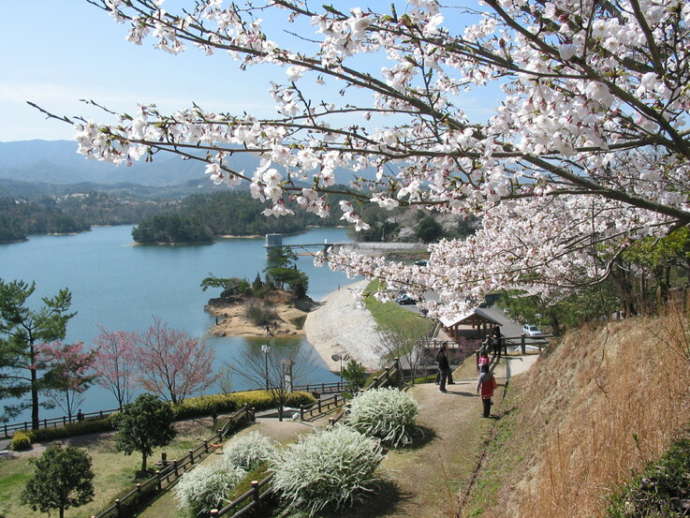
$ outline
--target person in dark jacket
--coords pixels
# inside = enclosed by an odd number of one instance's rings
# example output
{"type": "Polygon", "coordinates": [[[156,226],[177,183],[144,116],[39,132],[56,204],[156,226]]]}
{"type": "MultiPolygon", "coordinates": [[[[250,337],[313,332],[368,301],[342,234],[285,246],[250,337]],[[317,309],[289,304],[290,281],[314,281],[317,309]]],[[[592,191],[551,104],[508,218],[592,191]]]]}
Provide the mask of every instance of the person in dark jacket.
{"type": "Polygon", "coordinates": [[[447,353],[447,347],[445,343],[443,343],[440,348],[437,354],[436,359],[438,364],[439,374],[439,387],[441,392],[446,392],[446,383],[450,374],[450,370],[448,358],[447,353]]]}

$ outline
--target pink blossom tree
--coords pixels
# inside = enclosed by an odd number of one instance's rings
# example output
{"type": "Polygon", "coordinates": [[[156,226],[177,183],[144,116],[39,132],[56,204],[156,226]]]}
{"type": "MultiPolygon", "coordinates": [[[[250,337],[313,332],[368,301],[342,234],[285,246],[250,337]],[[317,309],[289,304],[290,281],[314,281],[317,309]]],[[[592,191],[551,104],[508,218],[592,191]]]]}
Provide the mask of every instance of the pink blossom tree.
{"type": "Polygon", "coordinates": [[[111,124],[46,114],[75,125],[80,154],[122,165],[171,153],[205,164],[205,171],[215,183],[248,182],[253,196],[268,203],[267,214],[290,214],[286,199],[322,216],[330,210],[324,193],[334,190],[336,168],[377,171],[374,179],[359,178],[352,189],[336,189],[353,197],[340,202],[341,218],[360,228],[367,228],[354,201],[387,207],[415,206],[428,211],[479,216],[483,225],[474,237],[431,245],[428,267],[416,267],[343,252],[328,255],[329,264],[350,274],[384,279],[393,291],[403,284],[414,297],[431,288],[439,294],[438,303],[426,305],[433,316],[462,312],[492,290],[517,288],[546,297],[602,281],[617,267],[616,259],[636,238],[667,235],[674,228],[690,224],[690,133],[686,130],[690,109],[690,3],[676,0],[550,0],[486,0],[472,10],[461,5],[441,5],[435,0],[410,0],[399,13],[395,3],[386,11],[313,5],[297,0],[277,0],[265,3],[200,0],[179,13],[153,0],[87,0],[129,27],[128,40],[141,45],[150,36],[157,48],[176,55],[194,47],[208,55],[218,52],[237,60],[239,69],[265,64],[284,69],[286,80],[267,86],[276,104],[274,117],[207,111],[198,103],[172,114],[161,113],[154,105],[143,105],[111,124]],[[488,117],[470,113],[468,109],[491,85],[503,91],[499,100],[487,104],[488,117]],[[255,171],[241,171],[233,165],[237,153],[255,153],[261,160],[255,171]]]}
{"type": "Polygon", "coordinates": [[[138,346],[135,351],[135,356],[140,368],[139,373],[139,380],[144,388],[175,404],[182,402],[188,396],[205,390],[217,380],[219,375],[213,373],[214,352],[207,344],[191,337],[186,332],[170,328],[158,318],[154,318],[153,324],[143,333],[138,336],[138,346]]]}
{"type": "Polygon", "coordinates": [[[135,381],[135,377],[138,370],[135,349],[138,337],[135,333],[123,331],[111,331],[100,325],[100,333],[93,342],[96,350],[94,365],[98,376],[97,380],[98,384],[111,391],[118,403],[118,407],[122,411],[123,405],[130,402],[132,385],[135,381]]]}
{"type": "Polygon", "coordinates": [[[49,399],[63,409],[71,422],[76,409],[83,403],[85,390],[94,382],[96,374],[93,368],[95,360],[95,351],[85,351],[83,341],[71,344],[65,344],[61,342],[42,343],[39,347],[39,353],[45,365],[49,366],[45,378],[46,385],[49,387],[46,392],[49,399]]]}

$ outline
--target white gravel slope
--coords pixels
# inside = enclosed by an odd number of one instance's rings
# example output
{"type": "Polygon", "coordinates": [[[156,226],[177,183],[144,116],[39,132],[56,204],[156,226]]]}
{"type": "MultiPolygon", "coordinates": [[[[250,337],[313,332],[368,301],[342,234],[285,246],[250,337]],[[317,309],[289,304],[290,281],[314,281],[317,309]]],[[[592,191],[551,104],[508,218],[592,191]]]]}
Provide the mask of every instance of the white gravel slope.
{"type": "Polygon", "coordinates": [[[361,281],[342,287],[328,295],[318,309],[308,314],[304,325],[304,329],[307,338],[324,360],[331,371],[340,371],[340,362],[332,360],[331,355],[336,354],[346,353],[369,369],[377,369],[380,365],[380,354],[382,350],[379,341],[375,321],[363,304],[359,296],[369,281],[361,281]]]}

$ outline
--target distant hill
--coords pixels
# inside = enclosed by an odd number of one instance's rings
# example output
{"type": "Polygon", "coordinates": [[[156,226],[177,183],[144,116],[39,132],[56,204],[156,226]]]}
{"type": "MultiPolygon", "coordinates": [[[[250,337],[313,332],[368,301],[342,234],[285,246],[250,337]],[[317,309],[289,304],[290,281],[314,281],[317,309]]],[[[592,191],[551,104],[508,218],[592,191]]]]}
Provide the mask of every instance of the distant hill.
{"type": "MultiPolygon", "coordinates": [[[[131,167],[119,166],[88,159],[76,153],[76,143],[72,141],[53,141],[31,140],[30,141],[0,142],[0,179],[55,184],[72,184],[86,182],[110,185],[120,183],[128,183],[149,186],[165,186],[176,185],[204,177],[204,167],[201,163],[172,156],[161,155],[153,163],[138,162],[131,167]]],[[[252,170],[259,164],[258,157],[243,154],[236,157],[236,165],[239,169],[252,170]]]]}
{"type": "MultiPolygon", "coordinates": [[[[131,167],[119,166],[88,159],[76,153],[76,142],[64,140],[55,141],[31,140],[28,141],[0,142],[0,179],[37,183],[65,185],[87,182],[91,183],[109,185],[125,183],[156,187],[179,185],[189,181],[204,179],[204,165],[196,161],[184,160],[175,156],[160,155],[151,163],[137,162],[131,167]]],[[[233,167],[238,170],[245,170],[250,174],[259,165],[259,157],[242,153],[232,157],[233,167]]],[[[336,174],[339,183],[348,183],[352,175],[349,171],[339,170],[336,174]]],[[[369,178],[373,177],[373,170],[362,175],[369,178]]]]}

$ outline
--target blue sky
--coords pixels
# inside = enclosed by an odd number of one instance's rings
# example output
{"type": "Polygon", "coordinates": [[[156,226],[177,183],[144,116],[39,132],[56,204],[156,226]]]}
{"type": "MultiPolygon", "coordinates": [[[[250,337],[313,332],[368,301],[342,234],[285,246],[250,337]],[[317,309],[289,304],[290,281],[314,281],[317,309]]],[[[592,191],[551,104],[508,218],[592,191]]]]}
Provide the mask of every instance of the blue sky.
{"type": "MultiPolygon", "coordinates": [[[[47,119],[25,103],[28,99],[57,113],[80,114],[104,121],[103,115],[77,101],[82,98],[95,100],[117,111],[132,111],[138,103],[156,102],[165,112],[189,106],[193,100],[207,109],[239,112],[246,110],[258,116],[270,116],[272,104],[268,89],[270,79],[282,81],[286,75],[280,69],[264,66],[240,72],[235,61],[221,55],[206,57],[194,48],[176,57],[157,50],[147,42],[138,47],[126,41],[127,26],[115,23],[107,14],[81,0],[2,0],[3,15],[0,19],[0,65],[0,141],[39,139],[72,139],[71,126],[47,119]]],[[[496,94],[489,92],[481,95],[490,105],[496,94]]],[[[482,104],[474,95],[466,105],[476,107],[482,104]]],[[[175,4],[186,2],[168,0],[165,5],[172,11],[175,4]]],[[[352,5],[367,5],[366,2],[353,2],[352,5]]]]}

